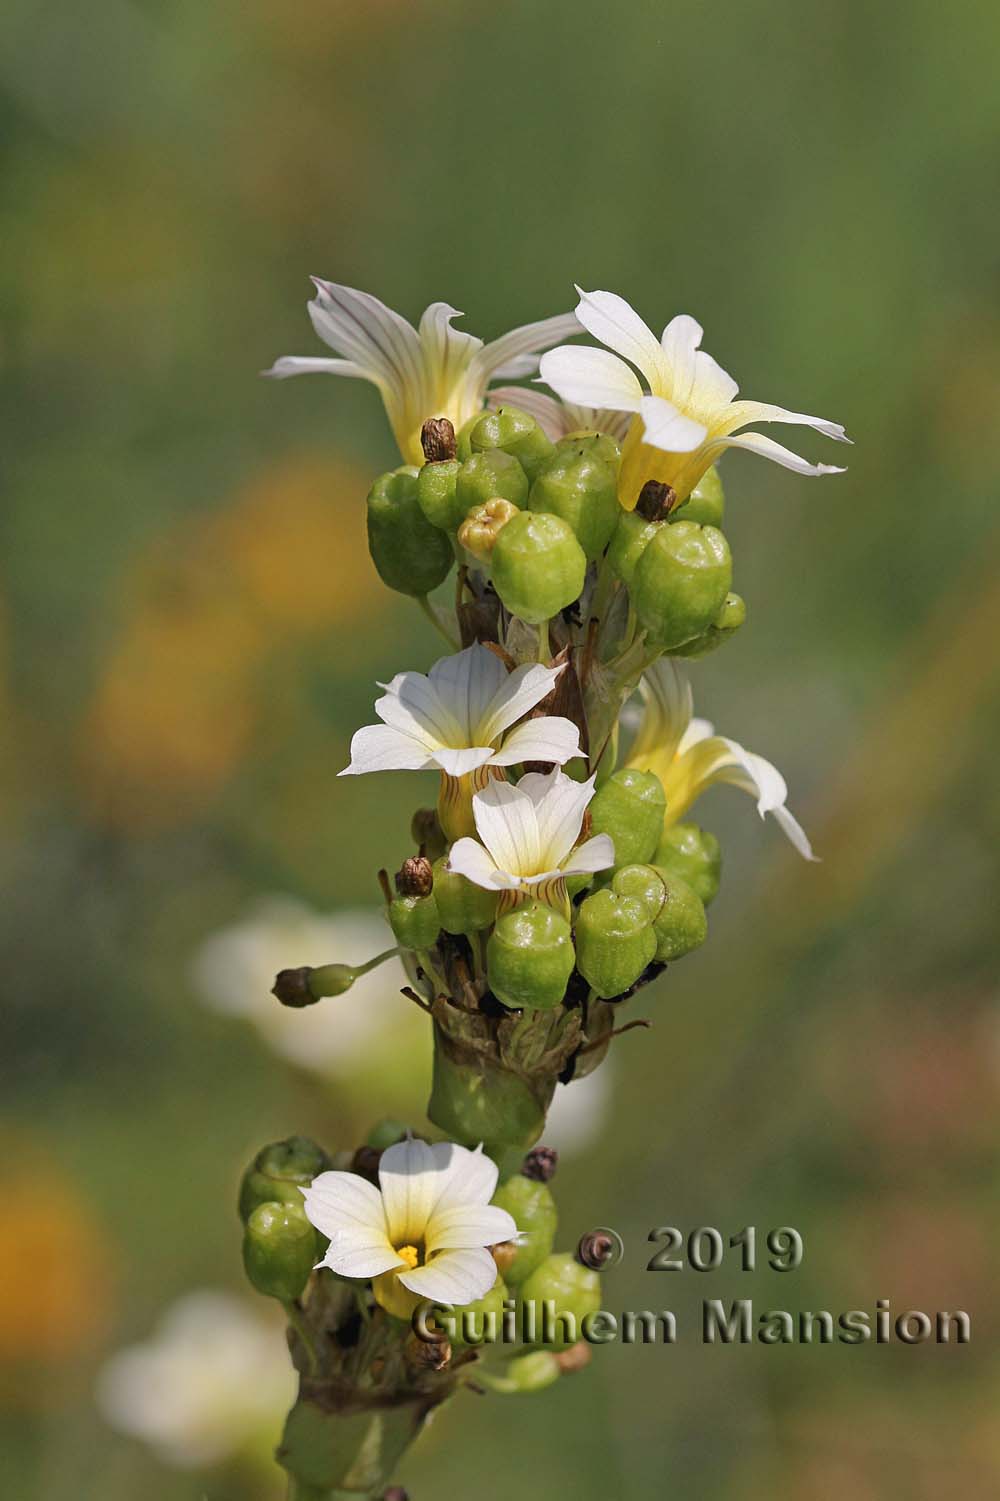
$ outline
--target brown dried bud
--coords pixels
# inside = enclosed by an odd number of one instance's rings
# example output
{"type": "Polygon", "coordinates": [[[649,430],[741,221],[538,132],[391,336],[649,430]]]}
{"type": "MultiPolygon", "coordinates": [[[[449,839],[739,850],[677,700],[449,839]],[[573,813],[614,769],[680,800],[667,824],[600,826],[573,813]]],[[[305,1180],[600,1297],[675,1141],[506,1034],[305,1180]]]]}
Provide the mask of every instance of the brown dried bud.
{"type": "Polygon", "coordinates": [[[309,979],[313,971],[312,965],[282,970],[276,977],[272,992],[282,1005],[298,1009],[314,1004],[317,998],[309,988],[309,979]]]}
{"type": "Polygon", "coordinates": [[[556,1149],[544,1146],[540,1146],[531,1150],[525,1157],[521,1167],[521,1173],[524,1177],[547,1184],[554,1177],[558,1163],[558,1153],[556,1149]]]}
{"type": "Polygon", "coordinates": [[[642,488],[635,509],[646,521],[657,521],[663,519],[676,503],[677,497],[676,492],[667,484],[654,480],[648,480],[642,488]]]}
{"type": "Polygon", "coordinates": [[[599,1229],[585,1233],[580,1239],[575,1254],[577,1262],[592,1270],[600,1271],[616,1258],[618,1250],[615,1240],[607,1231],[599,1229]]]}
{"type": "Polygon", "coordinates": [[[427,1371],[436,1372],[444,1369],[450,1364],[452,1357],[452,1347],[443,1331],[440,1338],[422,1338],[412,1331],[407,1337],[404,1343],[403,1353],[406,1364],[413,1371],[427,1371]]]}
{"type": "Polygon", "coordinates": [[[456,438],[454,426],[447,417],[428,418],[421,428],[421,445],[426,463],[453,460],[456,456],[456,438]]]}
{"type": "Polygon", "coordinates": [[[396,873],[395,880],[396,889],[400,896],[424,897],[431,892],[433,884],[433,872],[431,862],[422,854],[405,860],[400,870],[396,873]]]}
{"type": "Polygon", "coordinates": [[[592,1357],[591,1347],[584,1341],[580,1341],[567,1349],[556,1353],[555,1358],[560,1369],[563,1374],[570,1374],[580,1371],[588,1366],[592,1357]]]}
{"type": "Polygon", "coordinates": [[[364,1144],[356,1150],[351,1162],[351,1171],[363,1177],[378,1186],[378,1169],[382,1154],[381,1150],[364,1144]]]}
{"type": "Polygon", "coordinates": [[[501,1277],[505,1277],[515,1259],[518,1247],[513,1239],[493,1245],[489,1248],[501,1277]]]}

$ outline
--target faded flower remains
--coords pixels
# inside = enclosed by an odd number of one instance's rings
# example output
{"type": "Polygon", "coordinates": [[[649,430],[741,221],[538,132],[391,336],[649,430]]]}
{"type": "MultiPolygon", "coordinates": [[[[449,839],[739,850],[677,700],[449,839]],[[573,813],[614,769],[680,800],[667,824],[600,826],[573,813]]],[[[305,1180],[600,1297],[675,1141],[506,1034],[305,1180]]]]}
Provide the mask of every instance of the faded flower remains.
{"type": "Polygon", "coordinates": [[[319,1003],[342,1016],[365,1002],[361,978],[386,963],[402,969],[399,1005],[424,1025],[432,1059],[428,1123],[379,1119],[365,1141],[329,1150],[302,1136],[264,1146],[245,1172],[240,1191],[244,1264],[252,1285],[284,1306],[299,1389],[278,1453],[296,1501],[381,1495],[395,1463],[432,1411],[467,1385],[499,1394],[540,1390],[586,1365],[588,1346],[556,1340],[497,1353],[454,1332],[544,1306],[580,1320],[601,1306],[600,1256],[592,1244],[556,1250],[555,1153],[541,1144],[557,1083],[570,1092],[602,1065],[619,1037],[649,1018],[626,1016],[646,999],[656,1014],[665,971],[707,940],[709,908],[723,876],[720,841],[689,816],[701,795],[718,782],[747,791],[807,861],[814,855],[775,766],[694,716],[691,684],[704,657],[730,644],[747,621],[724,528],[725,496],[716,464],[728,448],[745,448],[806,476],[837,473],[745,428],[770,421],[809,427],[830,440],[849,441],[838,423],[738,397],[736,382],[701,348],[702,328],[686,313],[671,317],[659,339],[623,298],[605,291],[580,292],[576,312],[528,324],[488,344],[453,328],[454,308],[434,302],[416,327],[369,294],[318,279],[309,317],[337,358],[283,357],[266,373],[274,378],[318,371],[367,379],[379,388],[403,463],[373,481],[365,507],[370,554],[383,584],[414,601],[447,645],[428,671],[389,669],[371,723],[356,731],[342,775],[418,772],[432,801],[417,807],[378,883],[395,946],[365,957],[359,942],[313,966],[291,951],[273,989],[290,1018],[319,1003]],[[598,346],[565,342],[588,333],[598,346]]]}

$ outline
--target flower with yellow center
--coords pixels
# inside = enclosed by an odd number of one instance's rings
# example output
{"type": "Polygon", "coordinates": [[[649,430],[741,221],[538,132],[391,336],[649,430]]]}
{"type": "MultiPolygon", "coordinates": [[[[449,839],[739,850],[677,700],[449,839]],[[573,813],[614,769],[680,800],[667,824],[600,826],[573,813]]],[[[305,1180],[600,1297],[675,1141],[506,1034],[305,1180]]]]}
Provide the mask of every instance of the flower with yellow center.
{"type": "Polygon", "coordinates": [[[422,465],[421,428],[427,418],[448,417],[457,429],[483,407],[487,387],[492,378],[515,378],[535,373],[540,352],[580,331],[572,312],[517,328],[489,344],[451,327],[452,320],[463,315],[445,302],[432,303],[423,313],[418,328],[370,294],[313,277],[317,295],[307,306],[317,336],[344,358],[284,356],[263,374],[276,379],[317,372],[368,380],[378,387],[404,463],[422,465]]]}
{"type": "Polygon", "coordinates": [[[497,1267],[488,1247],[517,1237],[517,1227],[509,1212],[489,1203],[497,1186],[498,1168],[479,1148],[473,1151],[453,1143],[428,1143],[410,1138],[386,1149],[379,1163],[379,1188],[357,1174],[341,1171],[324,1171],[303,1192],[307,1218],[331,1242],[321,1264],[344,1277],[371,1281],[375,1298],[390,1314],[407,1319],[422,1299],[463,1306],[487,1295],[496,1280],[497,1267]]]}
{"type": "Polygon", "coordinates": [[[796,850],[807,860],[815,860],[808,837],[786,806],[787,786],[779,771],[767,759],[746,750],[733,740],[716,735],[710,722],[692,717],[693,706],[691,688],[684,670],[672,659],[662,658],[646,671],[639,687],[646,707],[626,765],[656,774],[666,791],[666,827],[681,819],[696,799],[714,783],[730,783],[755,797],[760,815],[772,814],[796,850]]]}
{"type": "Polygon", "coordinates": [[[618,493],[624,509],[633,510],[645,483],[652,479],[670,485],[682,503],[726,447],[747,449],[802,474],[815,475],[844,472],[835,466],[812,464],[763,434],[737,432],[752,422],[779,422],[809,426],[838,441],[851,442],[841,425],[765,403],[735,399],[739,386],[700,346],[703,329],[692,317],[682,314],[671,319],[659,340],[624,298],[605,291],[585,292],[578,287],[580,302],[576,311],[579,321],[606,349],[564,346],[542,355],[539,375],[564,401],[634,413],[623,448],[618,493]],[[645,390],[631,366],[641,371],[649,389],[645,390]]]}

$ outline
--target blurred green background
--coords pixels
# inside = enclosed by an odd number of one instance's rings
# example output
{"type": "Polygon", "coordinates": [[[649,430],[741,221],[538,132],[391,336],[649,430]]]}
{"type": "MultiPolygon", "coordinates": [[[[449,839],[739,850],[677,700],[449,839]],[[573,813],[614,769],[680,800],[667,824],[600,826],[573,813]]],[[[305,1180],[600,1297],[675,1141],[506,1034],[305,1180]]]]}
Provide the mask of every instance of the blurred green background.
{"type": "MultiPolygon", "coordinates": [[[[667,1492],[704,1501],[919,1500],[1000,1492],[995,1257],[1000,1020],[996,1009],[1000,582],[996,52],[1000,15],[988,2],[588,4],[96,0],[89,6],[11,0],[2,33],[2,371],[7,422],[0,631],[6,1023],[0,1271],[0,1376],[10,1493],[26,1501],[247,1501],[279,1494],[272,1474],[239,1461],[179,1471],[107,1426],[94,1404],[96,1374],[112,1350],[148,1337],[166,1307],[192,1287],[241,1290],[233,1184],[253,1147],[297,1128],[350,1144],[385,1107],[354,1060],[331,1086],[278,1058],[254,1029],[205,1007],[191,969],[202,942],[277,893],[324,912],[374,899],[373,870],[399,860],[419,778],[334,779],[379,678],[432,661],[437,645],[407,602],[382,591],[365,553],[362,500],[371,476],[396,462],[377,395],[361,382],[256,380],[279,353],[322,353],[304,317],[310,272],[371,290],[413,319],[436,297],[452,301],[481,336],[573,307],[573,282],[621,291],[657,328],[682,309],[705,323],[707,347],[753,396],[843,420],[856,442],[845,477],[814,482],[737,453],[726,461],[729,534],[752,621],[732,648],[696,668],[696,709],[781,766],[823,864],[807,868],[735,791],[714,791],[697,815],[723,839],[727,869],[708,944],[643,999],[655,1029],[618,1043],[615,1105],[558,1177],[566,1245],[595,1222],[620,1229],[628,1255],[606,1279],[607,1308],[673,1307],[687,1332],[675,1349],[601,1349],[587,1373],[536,1399],[460,1398],[403,1466],[413,1496],[643,1498],[667,1492]],[[703,1349],[691,1312],[702,1296],[753,1296],[759,1308],[966,1308],[974,1321],[971,1346],[703,1349]],[[807,1254],[797,1273],[647,1274],[647,1230],[666,1224],[800,1228],[807,1254]]],[[[811,434],[801,451],[830,462],[841,456],[811,434]]],[[[423,1064],[392,1090],[423,1094],[423,1064]]]]}

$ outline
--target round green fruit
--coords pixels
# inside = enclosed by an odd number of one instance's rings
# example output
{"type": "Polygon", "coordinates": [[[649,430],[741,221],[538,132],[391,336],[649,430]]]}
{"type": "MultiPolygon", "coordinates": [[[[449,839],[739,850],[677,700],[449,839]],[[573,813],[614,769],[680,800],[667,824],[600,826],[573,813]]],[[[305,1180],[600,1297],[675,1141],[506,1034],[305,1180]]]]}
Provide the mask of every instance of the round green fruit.
{"type": "Polygon", "coordinates": [[[590,805],[593,834],[605,833],[610,836],[614,845],[616,866],[648,862],[656,848],[661,835],[666,806],[666,798],[662,784],[654,773],[626,767],[615,771],[597,791],[590,805]]]}
{"type": "Polygon", "coordinates": [[[528,903],[507,913],[497,921],[487,945],[487,974],[490,988],[503,1005],[515,1009],[550,1009],[561,1004],[574,964],[574,950],[570,925],[562,915],[542,903],[528,903]]]}
{"type": "Polygon", "coordinates": [[[505,1270],[505,1280],[509,1286],[517,1286],[524,1282],[552,1251],[558,1220],[555,1201],[546,1183],[524,1177],[519,1173],[511,1176],[497,1189],[492,1202],[510,1213],[518,1229],[517,1249],[512,1262],[505,1270]]]}
{"type": "Polygon", "coordinates": [[[243,1245],[243,1261],[248,1278],[258,1292],[287,1303],[300,1297],[317,1259],[317,1234],[306,1216],[303,1205],[284,1202],[260,1203],[250,1215],[245,1226],[243,1245]]]}
{"type": "Polygon", "coordinates": [[[601,1281],[598,1273],[583,1266],[570,1253],[556,1253],[548,1257],[522,1285],[520,1295],[521,1304],[533,1304],[536,1340],[541,1340],[546,1319],[545,1303],[551,1303],[552,1325],[556,1338],[544,1346],[550,1350],[563,1349],[579,1341],[583,1319],[601,1309],[601,1281]],[[569,1315],[572,1321],[570,1328],[560,1314],[569,1315]]]}
{"type": "Polygon", "coordinates": [[[691,521],[700,524],[721,527],[724,515],[725,503],[724,492],[717,469],[713,466],[704,475],[685,502],[672,513],[671,521],[691,521]]]}
{"type": "Polygon", "coordinates": [[[424,950],[434,944],[442,925],[435,896],[433,892],[424,896],[398,896],[390,903],[388,912],[389,922],[395,937],[401,946],[411,950],[424,950]]]}
{"type": "Polygon", "coordinates": [[[621,513],[617,496],[617,472],[613,466],[598,458],[582,443],[576,446],[562,446],[539,471],[532,485],[528,503],[531,510],[559,516],[570,526],[588,559],[594,561],[599,558],[607,546],[621,513]]]}
{"type": "Polygon", "coordinates": [[[492,580],[502,602],[511,613],[528,623],[537,625],[553,617],[579,597],[583,588],[587,563],[586,556],[569,525],[557,515],[523,510],[499,531],[492,555],[492,580]]]}
{"type": "Polygon", "coordinates": [[[427,520],[436,527],[450,533],[456,531],[466,515],[457,494],[457,479],[462,466],[457,459],[437,461],[423,465],[417,477],[417,496],[420,507],[427,520]]]}
{"type": "Polygon", "coordinates": [[[369,549],[379,575],[389,588],[411,596],[423,596],[438,586],[449,573],[454,558],[453,549],[446,534],[427,519],[418,501],[417,469],[405,467],[379,477],[370,491],[367,502],[367,526],[369,549]]]}
{"type": "Polygon", "coordinates": [[[463,517],[470,511],[497,497],[505,499],[520,507],[526,503],[529,489],[528,480],[521,466],[513,456],[500,449],[492,449],[473,454],[462,467],[456,481],[456,503],[462,507],[463,517]]]}
{"type": "Polygon", "coordinates": [[[433,863],[433,892],[441,927],[447,932],[454,934],[469,934],[491,927],[495,920],[498,894],[475,884],[462,875],[451,870],[444,856],[433,863]]]}
{"type": "Polygon", "coordinates": [[[618,996],[630,988],[654,959],[657,945],[653,926],[644,901],[636,897],[618,895],[611,889],[606,888],[586,898],[579,909],[575,930],[577,967],[598,996],[605,999],[618,996]]]}
{"type": "Polygon", "coordinates": [[[331,1167],[330,1157],[311,1139],[300,1136],[293,1136],[284,1140],[272,1143],[261,1149],[243,1175],[239,1192],[239,1214],[244,1223],[259,1205],[274,1201],[302,1205],[301,1187],[307,1186],[320,1174],[331,1167]]]}
{"type": "Polygon", "coordinates": [[[704,633],[717,617],[724,603],[732,581],[732,558],[724,535],[714,527],[679,521],[661,527],[642,552],[635,569],[631,596],[640,625],[645,629],[649,643],[667,652],[704,633]]]}
{"type": "Polygon", "coordinates": [[[470,444],[473,452],[500,449],[518,460],[530,482],[553,453],[553,444],[533,417],[515,406],[505,406],[483,415],[470,431],[470,444]]]}
{"type": "Polygon", "coordinates": [[[721,876],[722,856],[718,838],[692,822],[683,822],[670,825],[665,828],[651,863],[680,877],[695,893],[706,907],[718,893],[721,876]]]}

